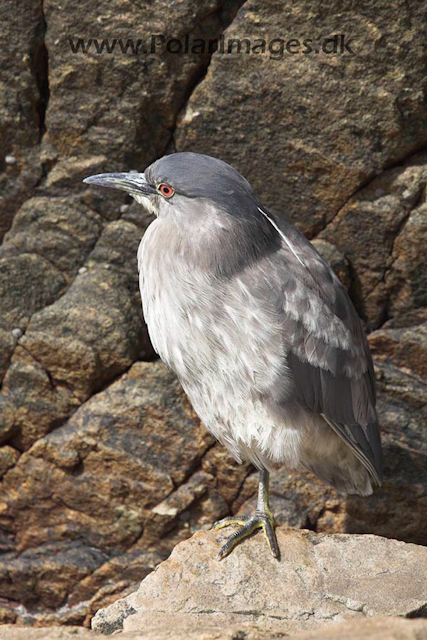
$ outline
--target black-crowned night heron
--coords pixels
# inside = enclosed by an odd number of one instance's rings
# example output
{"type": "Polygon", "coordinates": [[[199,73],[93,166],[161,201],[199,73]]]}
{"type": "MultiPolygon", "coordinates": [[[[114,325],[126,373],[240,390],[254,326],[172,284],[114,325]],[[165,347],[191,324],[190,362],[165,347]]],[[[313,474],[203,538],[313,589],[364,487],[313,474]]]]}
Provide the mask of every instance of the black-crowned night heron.
{"type": "Polygon", "coordinates": [[[112,173],[88,177],[85,182],[126,191],[156,215],[139,245],[138,262],[143,310],[152,343],[162,360],[174,370],[204,424],[238,461],[249,460],[260,470],[258,502],[254,516],[229,516],[214,526],[240,525],[219,552],[219,558],[225,557],[239,541],[262,527],[274,556],[279,557],[274,518],[268,503],[269,471],[279,465],[312,472],[339,491],[362,495],[371,494],[373,482],[380,484],[382,475],[381,446],[375,406],[375,384],[371,357],[363,328],[345,289],[309,241],[281,216],[277,216],[262,205],[247,181],[227,163],[208,156],[185,152],[162,157],[141,173],[112,173]]]}

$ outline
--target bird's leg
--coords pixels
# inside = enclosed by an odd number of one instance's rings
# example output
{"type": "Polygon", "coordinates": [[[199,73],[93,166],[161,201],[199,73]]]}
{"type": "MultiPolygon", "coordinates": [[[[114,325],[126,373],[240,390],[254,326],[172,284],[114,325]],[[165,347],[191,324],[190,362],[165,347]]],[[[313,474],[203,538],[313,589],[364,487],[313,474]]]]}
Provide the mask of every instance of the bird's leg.
{"type": "Polygon", "coordinates": [[[240,525],[240,528],[234,532],[220,550],[218,554],[218,559],[220,560],[227,556],[239,542],[253,533],[258,529],[262,529],[267,539],[272,553],[274,557],[279,559],[280,553],[274,529],[275,525],[274,517],[269,506],[269,471],[262,469],[260,472],[257,506],[255,515],[251,516],[233,516],[227,517],[217,522],[213,525],[216,530],[231,525],[240,525]]]}

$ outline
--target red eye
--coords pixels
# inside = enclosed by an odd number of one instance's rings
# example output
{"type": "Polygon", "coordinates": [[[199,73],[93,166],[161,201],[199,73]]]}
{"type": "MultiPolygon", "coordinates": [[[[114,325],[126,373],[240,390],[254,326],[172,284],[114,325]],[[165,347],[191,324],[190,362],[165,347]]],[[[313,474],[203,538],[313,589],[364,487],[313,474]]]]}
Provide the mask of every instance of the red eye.
{"type": "Polygon", "coordinates": [[[165,198],[169,198],[173,196],[175,192],[175,190],[170,186],[166,184],[161,184],[158,188],[160,192],[165,198]]]}

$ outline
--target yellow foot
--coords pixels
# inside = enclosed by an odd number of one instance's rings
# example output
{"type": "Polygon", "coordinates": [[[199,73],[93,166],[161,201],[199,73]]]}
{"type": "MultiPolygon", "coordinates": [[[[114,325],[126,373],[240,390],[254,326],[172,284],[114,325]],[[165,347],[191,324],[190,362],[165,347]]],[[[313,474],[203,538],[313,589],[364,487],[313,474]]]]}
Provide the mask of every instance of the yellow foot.
{"type": "Polygon", "coordinates": [[[238,525],[241,527],[231,535],[220,550],[217,556],[219,560],[223,559],[233,550],[235,546],[247,537],[254,533],[258,529],[262,529],[267,540],[271,551],[275,558],[280,559],[280,553],[274,529],[275,524],[274,519],[271,513],[261,513],[257,512],[254,516],[235,516],[227,517],[213,524],[213,529],[219,529],[231,525],[238,525]]]}

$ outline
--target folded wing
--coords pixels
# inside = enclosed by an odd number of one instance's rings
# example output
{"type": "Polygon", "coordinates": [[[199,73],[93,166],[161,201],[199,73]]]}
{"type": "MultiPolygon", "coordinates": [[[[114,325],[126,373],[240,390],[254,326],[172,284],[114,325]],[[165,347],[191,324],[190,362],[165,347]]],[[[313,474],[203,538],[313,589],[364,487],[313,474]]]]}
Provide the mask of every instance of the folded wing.
{"type": "Polygon", "coordinates": [[[347,444],[366,467],[376,482],[381,484],[382,470],[381,443],[375,407],[375,382],[371,354],[361,322],[344,287],[310,242],[284,219],[263,208],[259,210],[276,229],[282,240],[281,250],[273,257],[275,277],[281,276],[282,286],[280,309],[282,316],[287,364],[293,379],[293,392],[299,402],[314,412],[321,414],[330,426],[347,444]]]}

